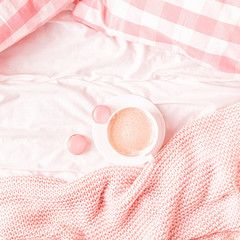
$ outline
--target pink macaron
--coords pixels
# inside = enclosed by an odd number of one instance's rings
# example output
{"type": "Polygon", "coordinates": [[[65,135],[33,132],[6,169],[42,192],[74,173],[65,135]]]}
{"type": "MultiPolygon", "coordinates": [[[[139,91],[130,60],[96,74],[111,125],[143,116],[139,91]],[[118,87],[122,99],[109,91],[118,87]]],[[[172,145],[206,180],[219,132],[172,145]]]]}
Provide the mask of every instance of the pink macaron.
{"type": "Polygon", "coordinates": [[[85,151],[88,144],[87,140],[86,139],[83,135],[77,134],[75,134],[71,136],[68,140],[67,145],[69,152],[70,152],[75,155],[79,155],[83,153],[85,151]]]}
{"type": "Polygon", "coordinates": [[[111,111],[109,107],[104,105],[98,105],[93,109],[92,113],[92,117],[95,122],[99,124],[103,124],[107,123],[107,122],[111,115],[111,111]]]}

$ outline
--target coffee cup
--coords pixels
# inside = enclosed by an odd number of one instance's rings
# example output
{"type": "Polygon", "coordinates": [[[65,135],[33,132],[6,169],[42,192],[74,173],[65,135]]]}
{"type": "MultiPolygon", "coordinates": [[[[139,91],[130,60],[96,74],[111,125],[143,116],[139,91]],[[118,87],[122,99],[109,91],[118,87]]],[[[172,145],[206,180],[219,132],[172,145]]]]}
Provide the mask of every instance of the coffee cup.
{"type": "Polygon", "coordinates": [[[122,156],[131,158],[142,157],[148,155],[155,146],[158,140],[159,135],[158,125],[155,119],[152,114],[144,109],[136,107],[125,107],[117,110],[112,114],[108,120],[107,125],[106,131],[108,143],[113,151],[122,156]]]}

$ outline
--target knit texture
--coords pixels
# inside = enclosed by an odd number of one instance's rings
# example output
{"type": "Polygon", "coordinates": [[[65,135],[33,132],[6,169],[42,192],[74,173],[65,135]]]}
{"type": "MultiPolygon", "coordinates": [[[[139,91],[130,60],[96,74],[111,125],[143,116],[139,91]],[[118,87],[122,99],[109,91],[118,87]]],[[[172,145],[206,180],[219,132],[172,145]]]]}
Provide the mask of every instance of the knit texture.
{"type": "Polygon", "coordinates": [[[177,134],[168,143],[155,157],[155,162],[146,164],[144,168],[122,167],[110,167],[98,170],[70,183],[51,178],[34,176],[21,176],[0,178],[0,239],[64,239],[92,239],[115,240],[142,239],[149,240],[173,239],[181,240],[194,239],[211,240],[220,239],[225,240],[240,239],[240,103],[218,111],[210,116],[204,117],[188,124],[177,134]]]}

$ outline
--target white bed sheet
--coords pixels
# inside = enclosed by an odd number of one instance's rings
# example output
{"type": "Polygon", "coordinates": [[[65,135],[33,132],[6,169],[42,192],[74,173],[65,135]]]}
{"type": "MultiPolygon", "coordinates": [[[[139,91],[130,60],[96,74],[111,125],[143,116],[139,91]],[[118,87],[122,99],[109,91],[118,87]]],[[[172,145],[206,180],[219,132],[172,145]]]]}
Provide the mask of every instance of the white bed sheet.
{"type": "Polygon", "coordinates": [[[72,20],[70,9],[67,9],[36,31],[13,46],[0,54],[0,176],[21,175],[39,175],[55,177],[68,181],[72,181],[95,169],[108,165],[97,151],[92,140],[91,131],[91,112],[95,105],[104,103],[108,99],[119,94],[136,94],[147,98],[154,102],[163,113],[167,128],[165,143],[186,123],[200,117],[213,112],[218,109],[240,101],[240,76],[222,73],[206,66],[202,66],[183,56],[178,48],[163,44],[161,48],[153,48],[108,37],[72,20]],[[75,133],[85,134],[91,144],[84,154],[79,156],[74,156],[67,151],[66,144],[68,138],[75,133]]]}

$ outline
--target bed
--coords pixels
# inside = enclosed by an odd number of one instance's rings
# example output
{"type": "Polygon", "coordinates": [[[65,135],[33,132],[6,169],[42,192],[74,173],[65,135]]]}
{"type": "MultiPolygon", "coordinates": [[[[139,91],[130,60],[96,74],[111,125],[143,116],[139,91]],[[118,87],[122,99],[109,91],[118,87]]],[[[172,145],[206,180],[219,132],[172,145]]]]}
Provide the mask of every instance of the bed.
{"type": "MultiPolygon", "coordinates": [[[[89,23],[93,16],[89,13],[82,16],[82,12],[87,13],[86,7],[96,1],[84,1],[76,7],[76,3],[64,3],[60,11],[43,25],[0,53],[0,171],[0,177],[23,176],[33,176],[48,177],[71,183],[88,174],[110,165],[98,152],[92,139],[92,125],[91,112],[96,105],[101,104],[115,96],[123,94],[134,94],[145,97],[153,102],[163,114],[166,125],[166,134],[164,145],[186,125],[199,118],[206,116],[240,101],[240,84],[239,65],[235,65],[234,71],[219,68],[206,61],[201,61],[189,53],[182,45],[174,44],[169,44],[168,40],[160,42],[155,45],[148,42],[137,41],[133,36],[117,34],[113,30],[105,29],[99,23],[98,30],[93,23],[89,23]],[[77,133],[84,134],[90,145],[84,154],[76,156],[71,154],[67,149],[67,141],[70,136],[77,133]]],[[[101,7],[104,2],[111,5],[111,1],[101,1],[101,7]]],[[[132,1],[133,6],[138,1],[132,1]]],[[[73,236],[65,239],[75,239],[73,236]]],[[[175,1],[168,1],[169,5],[175,1]]],[[[239,239],[230,237],[225,239],[239,239]]],[[[235,4],[234,11],[238,8],[235,4]]],[[[209,1],[221,3],[221,1],[209,1]]],[[[240,19],[238,17],[238,28],[240,19]]],[[[118,1],[124,3],[128,1],[118,1]]]]}

